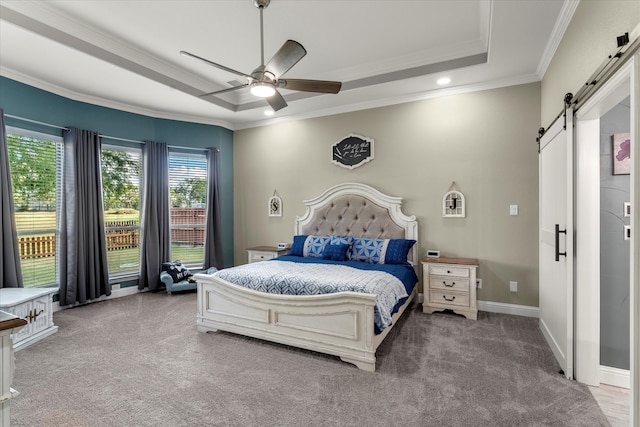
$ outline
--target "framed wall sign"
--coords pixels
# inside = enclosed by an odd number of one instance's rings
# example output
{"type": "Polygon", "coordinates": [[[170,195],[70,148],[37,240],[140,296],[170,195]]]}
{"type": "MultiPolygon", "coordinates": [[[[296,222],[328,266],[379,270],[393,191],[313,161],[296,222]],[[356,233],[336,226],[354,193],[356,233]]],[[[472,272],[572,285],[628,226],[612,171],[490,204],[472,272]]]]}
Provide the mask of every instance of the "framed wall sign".
{"type": "Polygon", "coordinates": [[[350,134],[332,145],[332,163],[336,165],[350,169],[358,167],[370,161],[374,158],[374,139],[354,134],[350,134]]]}

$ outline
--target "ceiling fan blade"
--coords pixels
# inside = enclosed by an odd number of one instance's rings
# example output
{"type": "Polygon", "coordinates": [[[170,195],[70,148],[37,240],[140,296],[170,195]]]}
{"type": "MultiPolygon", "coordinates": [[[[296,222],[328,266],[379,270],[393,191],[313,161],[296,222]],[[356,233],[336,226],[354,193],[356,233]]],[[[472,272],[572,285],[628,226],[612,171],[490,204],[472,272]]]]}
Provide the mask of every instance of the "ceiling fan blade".
{"type": "Polygon", "coordinates": [[[274,55],[266,65],[265,70],[274,75],[275,79],[284,74],[296,64],[301,59],[305,56],[307,52],[301,44],[293,40],[287,40],[282,46],[274,55]]]}
{"type": "Polygon", "coordinates": [[[313,80],[301,79],[280,79],[277,83],[279,88],[285,88],[291,90],[310,92],[337,94],[341,89],[342,82],[332,81],[313,80]]]}
{"type": "Polygon", "coordinates": [[[216,63],[186,51],[180,51],[181,55],[197,59],[207,64],[228,72],[242,76],[247,78],[252,79],[252,76],[241,72],[216,63]]]}
{"type": "Polygon", "coordinates": [[[236,90],[248,87],[249,86],[248,82],[247,84],[243,84],[229,88],[219,90],[199,95],[197,96],[201,97],[205,97],[211,95],[216,95],[236,90]]]}
{"type": "Polygon", "coordinates": [[[270,97],[266,98],[265,98],[271,107],[274,111],[277,111],[287,106],[288,105],[285,100],[280,93],[276,90],[275,94],[270,97]]]}

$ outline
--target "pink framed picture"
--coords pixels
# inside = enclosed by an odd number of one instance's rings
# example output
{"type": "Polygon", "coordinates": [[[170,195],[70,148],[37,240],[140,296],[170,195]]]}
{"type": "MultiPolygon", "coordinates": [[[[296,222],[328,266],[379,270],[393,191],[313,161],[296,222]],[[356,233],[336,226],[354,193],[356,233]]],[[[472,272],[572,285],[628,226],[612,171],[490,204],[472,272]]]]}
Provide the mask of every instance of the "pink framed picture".
{"type": "Polygon", "coordinates": [[[630,133],[613,134],[613,175],[619,175],[630,174],[630,133]]]}

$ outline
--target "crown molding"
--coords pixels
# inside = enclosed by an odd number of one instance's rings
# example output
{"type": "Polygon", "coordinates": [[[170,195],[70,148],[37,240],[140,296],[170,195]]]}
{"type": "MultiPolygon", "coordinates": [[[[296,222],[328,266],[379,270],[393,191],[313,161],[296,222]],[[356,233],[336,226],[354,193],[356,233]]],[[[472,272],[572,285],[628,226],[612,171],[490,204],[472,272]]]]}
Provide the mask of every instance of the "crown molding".
{"type": "Polygon", "coordinates": [[[580,0],[564,0],[560,13],[556,21],[550,37],[547,43],[536,72],[540,80],[543,78],[550,63],[562,39],[579,4],[580,0]]]}
{"type": "Polygon", "coordinates": [[[88,103],[90,104],[155,118],[189,122],[212,125],[223,127],[234,131],[234,125],[227,121],[214,119],[210,117],[170,113],[119,102],[109,99],[88,95],[67,89],[16,71],[0,65],[0,76],[5,77],[36,88],[76,101],[88,103]]]}

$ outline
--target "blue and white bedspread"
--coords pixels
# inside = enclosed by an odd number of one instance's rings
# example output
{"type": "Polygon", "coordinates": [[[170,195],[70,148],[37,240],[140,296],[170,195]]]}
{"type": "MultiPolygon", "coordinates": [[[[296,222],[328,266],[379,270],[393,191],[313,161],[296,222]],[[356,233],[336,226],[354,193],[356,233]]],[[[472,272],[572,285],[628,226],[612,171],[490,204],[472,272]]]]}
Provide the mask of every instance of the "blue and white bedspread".
{"type": "Polygon", "coordinates": [[[232,283],[258,291],[276,294],[295,295],[314,295],[349,291],[373,294],[377,295],[374,311],[374,321],[378,330],[382,330],[391,324],[391,317],[398,302],[408,296],[405,286],[401,280],[386,272],[373,270],[364,270],[348,266],[329,263],[304,263],[276,260],[272,260],[243,265],[218,271],[214,275],[232,283]]]}

